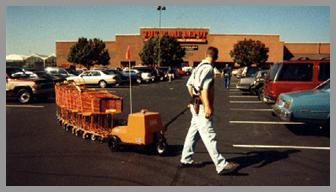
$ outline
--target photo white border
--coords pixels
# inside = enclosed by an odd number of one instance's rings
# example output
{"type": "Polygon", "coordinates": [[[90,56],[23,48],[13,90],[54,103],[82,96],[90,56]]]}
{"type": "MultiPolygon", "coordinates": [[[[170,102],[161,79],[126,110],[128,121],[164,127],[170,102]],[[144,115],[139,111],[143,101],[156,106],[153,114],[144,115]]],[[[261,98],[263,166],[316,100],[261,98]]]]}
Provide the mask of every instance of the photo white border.
{"type": "MultiPolygon", "coordinates": [[[[203,187],[198,186],[178,187],[131,187],[127,186],[123,187],[112,186],[102,187],[97,186],[79,187],[72,187],[68,186],[60,187],[56,186],[52,187],[41,186],[29,187],[22,187],[6,186],[6,107],[5,109],[6,99],[5,92],[3,91],[1,93],[0,101],[3,107],[1,107],[1,114],[3,114],[0,118],[1,126],[0,153],[1,163],[0,170],[1,186],[0,191],[29,191],[34,192],[73,191],[83,192],[90,191],[116,191],[120,192],[137,191],[144,191],[148,192],[153,191],[191,191],[195,192],[200,191],[247,191],[251,192],[272,191],[283,191],[287,192],[292,191],[311,191],[313,192],[336,191],[335,186],[336,177],[335,176],[336,165],[335,160],[335,131],[333,126],[335,125],[335,116],[331,115],[331,119],[330,144],[331,148],[330,153],[330,187],[320,186],[309,187],[307,186],[235,186],[225,186],[203,187]]],[[[336,2],[332,0],[281,0],[283,1],[255,0],[252,2],[249,0],[195,0],[191,1],[185,0],[175,0],[165,1],[161,0],[157,1],[153,0],[97,0],[93,2],[90,0],[72,0],[71,2],[64,0],[2,0],[0,8],[1,30],[1,39],[2,45],[0,49],[1,69],[1,73],[5,74],[5,67],[6,41],[5,37],[6,27],[5,23],[6,19],[6,6],[11,6],[15,5],[20,6],[57,5],[86,5],[117,4],[146,4],[155,6],[161,4],[166,5],[187,4],[204,4],[243,5],[253,5],[296,6],[330,6],[330,13],[331,55],[331,81],[334,82],[334,75],[336,69],[335,62],[335,33],[335,6],[336,2]]],[[[330,113],[334,115],[335,109],[335,87],[334,83],[331,83],[331,109],[330,113]]],[[[3,79],[0,90],[5,90],[5,76],[2,75],[3,79]]]]}

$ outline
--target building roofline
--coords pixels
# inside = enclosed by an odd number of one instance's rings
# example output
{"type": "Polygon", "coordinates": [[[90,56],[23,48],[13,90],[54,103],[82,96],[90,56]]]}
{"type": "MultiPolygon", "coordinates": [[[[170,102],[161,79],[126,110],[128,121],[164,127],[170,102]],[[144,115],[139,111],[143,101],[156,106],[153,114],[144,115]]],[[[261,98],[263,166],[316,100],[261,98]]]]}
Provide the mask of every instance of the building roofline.
{"type": "Polygon", "coordinates": [[[285,44],[332,44],[329,42],[285,42],[285,44]]]}
{"type": "Polygon", "coordinates": [[[140,36],[140,34],[115,34],[115,36],[140,36]]]}
{"type": "Polygon", "coordinates": [[[55,42],[77,42],[77,40],[55,40],[55,42]]]}
{"type": "Polygon", "coordinates": [[[225,36],[241,36],[245,35],[256,36],[279,36],[280,38],[280,34],[258,34],[244,33],[238,34],[234,33],[234,34],[232,33],[218,34],[219,33],[213,34],[210,33],[209,35],[225,36]]]}
{"type": "MultiPolygon", "coordinates": [[[[55,42],[76,42],[79,40],[55,40],[55,42]]],[[[110,40],[101,40],[104,42],[114,42],[116,41],[110,40]]]]}
{"type": "Polygon", "coordinates": [[[206,29],[210,30],[210,27],[140,27],[140,29],[206,29]]]}

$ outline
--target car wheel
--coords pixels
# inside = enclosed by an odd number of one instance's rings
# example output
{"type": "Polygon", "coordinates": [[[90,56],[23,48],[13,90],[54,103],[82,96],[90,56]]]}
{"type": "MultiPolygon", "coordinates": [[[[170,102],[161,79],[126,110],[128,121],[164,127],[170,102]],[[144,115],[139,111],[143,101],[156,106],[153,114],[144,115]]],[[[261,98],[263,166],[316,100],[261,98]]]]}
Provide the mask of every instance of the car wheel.
{"type": "Polygon", "coordinates": [[[102,80],[100,81],[99,81],[98,85],[100,86],[98,87],[105,88],[107,87],[107,85],[106,81],[102,80]]]}
{"type": "Polygon", "coordinates": [[[121,78],[118,77],[116,81],[115,86],[120,86],[122,81],[121,78]]]}
{"type": "Polygon", "coordinates": [[[258,92],[258,97],[260,101],[264,101],[264,88],[260,88],[258,92]]]}
{"type": "Polygon", "coordinates": [[[20,89],[17,93],[17,98],[19,102],[23,104],[28,103],[31,101],[32,97],[33,96],[31,91],[27,89],[20,89]]]}

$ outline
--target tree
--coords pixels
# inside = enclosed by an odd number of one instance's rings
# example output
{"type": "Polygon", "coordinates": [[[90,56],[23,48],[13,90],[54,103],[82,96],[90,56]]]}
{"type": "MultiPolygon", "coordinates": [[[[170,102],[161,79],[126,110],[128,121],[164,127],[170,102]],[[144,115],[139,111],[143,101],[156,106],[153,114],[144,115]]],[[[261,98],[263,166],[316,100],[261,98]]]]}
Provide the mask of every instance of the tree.
{"type": "Polygon", "coordinates": [[[166,34],[161,37],[160,42],[159,44],[159,38],[160,37],[154,37],[147,40],[144,45],[143,48],[139,54],[143,64],[147,65],[150,64],[159,64],[158,59],[159,61],[158,55],[160,51],[160,53],[160,62],[161,66],[180,66],[183,61],[183,57],[185,56],[185,52],[184,48],[181,47],[179,43],[175,37],[170,37],[166,34]],[[159,45],[160,43],[160,50],[159,49],[159,45]]]}
{"type": "Polygon", "coordinates": [[[82,37],[80,38],[79,38],[77,43],[71,47],[69,52],[68,55],[68,61],[76,64],[80,64],[84,66],[89,69],[96,64],[99,64],[106,65],[109,63],[110,57],[107,49],[105,49],[105,43],[101,40],[96,38],[87,40],[89,39],[82,37]]]}
{"type": "Polygon", "coordinates": [[[268,57],[269,48],[265,47],[265,44],[258,40],[257,41],[250,39],[249,40],[245,39],[243,41],[239,41],[239,42],[235,44],[233,50],[230,51],[230,55],[232,58],[234,62],[239,64],[242,66],[249,66],[253,64],[255,64],[259,67],[262,65],[267,61],[268,57]]]}

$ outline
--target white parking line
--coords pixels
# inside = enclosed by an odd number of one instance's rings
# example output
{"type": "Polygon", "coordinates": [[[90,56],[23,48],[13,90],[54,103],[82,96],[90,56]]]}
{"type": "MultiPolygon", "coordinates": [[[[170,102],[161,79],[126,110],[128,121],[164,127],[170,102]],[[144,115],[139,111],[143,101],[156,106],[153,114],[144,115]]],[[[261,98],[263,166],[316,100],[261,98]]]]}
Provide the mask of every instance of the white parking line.
{"type": "Polygon", "coordinates": [[[228,101],[231,103],[262,103],[262,101],[228,101]]]}
{"type": "Polygon", "coordinates": [[[272,111],[272,109],[252,109],[238,108],[230,108],[230,110],[235,111],[272,111]]]}
{"type": "Polygon", "coordinates": [[[228,97],[235,98],[257,98],[258,96],[242,95],[238,96],[230,96],[228,97]]]}
{"type": "Polygon", "coordinates": [[[233,144],[233,147],[242,148],[273,148],[282,149],[280,148],[285,149],[306,149],[323,150],[330,150],[330,147],[321,147],[305,146],[292,146],[288,145],[290,146],[282,145],[243,145],[233,144]]]}
{"type": "Polygon", "coordinates": [[[297,124],[305,124],[302,122],[287,122],[271,121],[229,121],[229,123],[236,124],[279,124],[284,125],[288,124],[289,125],[294,124],[292,125],[297,124]]]}
{"type": "Polygon", "coordinates": [[[36,105],[6,105],[6,107],[13,108],[43,108],[46,106],[36,105]]]}

